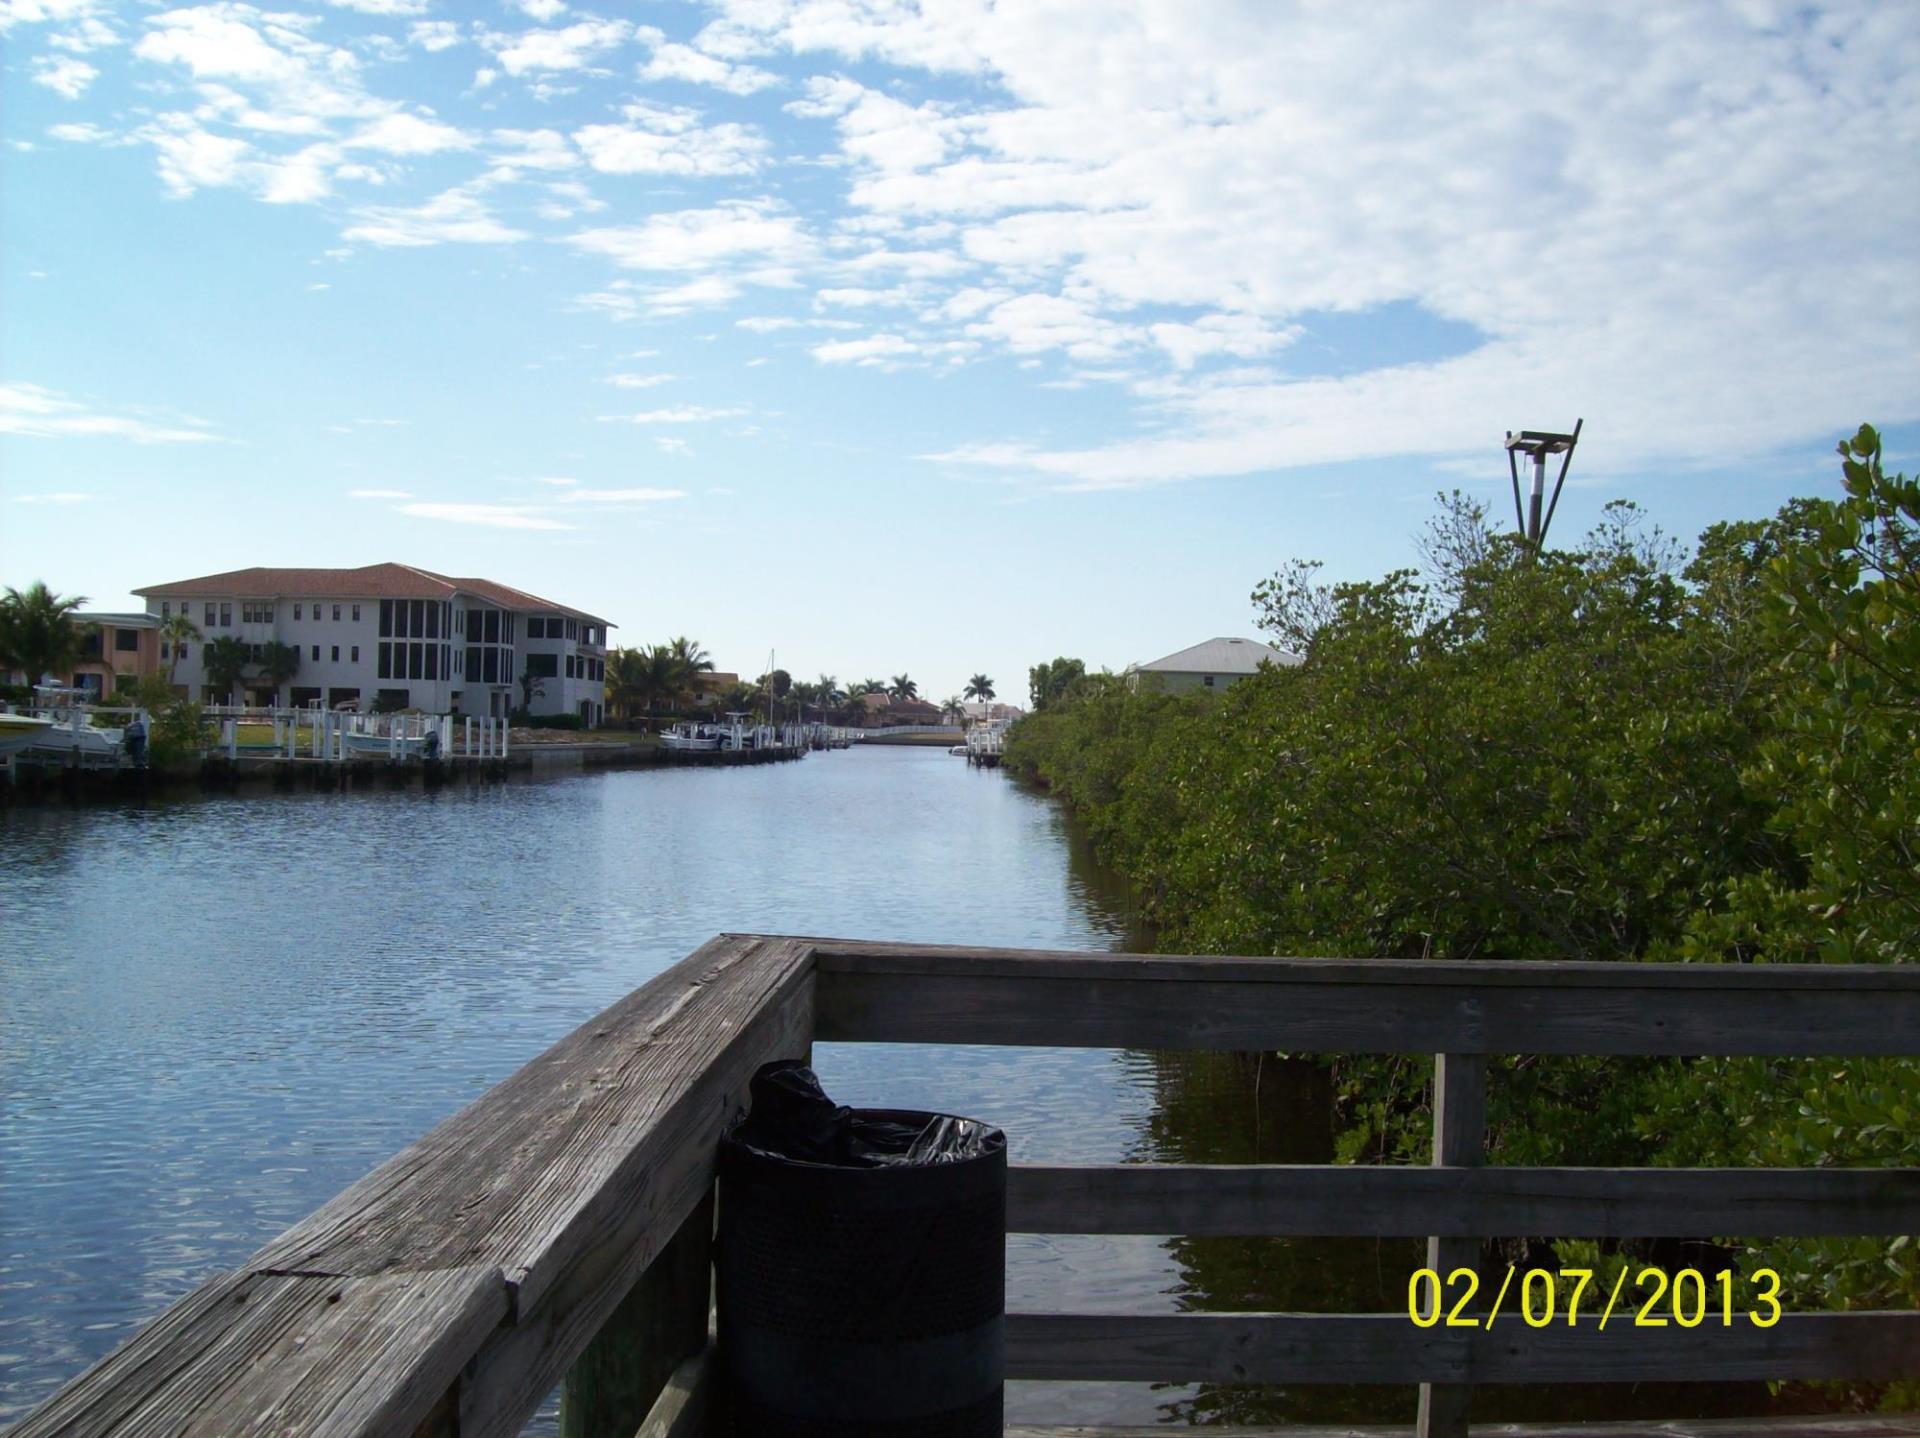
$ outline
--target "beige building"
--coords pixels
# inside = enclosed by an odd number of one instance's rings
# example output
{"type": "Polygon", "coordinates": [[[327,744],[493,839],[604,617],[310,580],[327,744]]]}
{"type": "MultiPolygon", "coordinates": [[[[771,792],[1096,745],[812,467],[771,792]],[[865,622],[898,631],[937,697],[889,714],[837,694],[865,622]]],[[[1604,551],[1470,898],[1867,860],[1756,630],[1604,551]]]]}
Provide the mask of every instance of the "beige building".
{"type": "Polygon", "coordinates": [[[1254,673],[1263,662],[1285,667],[1301,664],[1301,656],[1249,639],[1219,636],[1145,664],[1131,666],[1126,674],[1133,689],[1167,692],[1219,691],[1254,673]]]}

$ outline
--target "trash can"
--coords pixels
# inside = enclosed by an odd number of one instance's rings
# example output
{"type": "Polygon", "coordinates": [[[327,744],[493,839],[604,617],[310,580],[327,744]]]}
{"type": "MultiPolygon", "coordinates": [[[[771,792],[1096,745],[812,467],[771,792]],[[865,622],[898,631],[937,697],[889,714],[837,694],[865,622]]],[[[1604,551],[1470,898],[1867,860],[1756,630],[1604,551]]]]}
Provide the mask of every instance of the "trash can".
{"type": "Polygon", "coordinates": [[[751,1112],[721,1140],[716,1282],[719,1336],[727,1399],[738,1438],[998,1438],[1003,1430],[1006,1154],[1005,1134],[977,1121],[915,1111],[853,1110],[832,1105],[804,1065],[768,1064],[753,1079],[751,1112]]]}

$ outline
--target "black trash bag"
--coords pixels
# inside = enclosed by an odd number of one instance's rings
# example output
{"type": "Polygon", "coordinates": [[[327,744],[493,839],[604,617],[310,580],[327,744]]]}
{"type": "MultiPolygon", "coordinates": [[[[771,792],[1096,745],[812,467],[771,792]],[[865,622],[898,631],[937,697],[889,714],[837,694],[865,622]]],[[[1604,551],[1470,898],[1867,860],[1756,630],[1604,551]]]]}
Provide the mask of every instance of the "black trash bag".
{"type": "Polygon", "coordinates": [[[974,1158],[985,1152],[998,1131],[975,1120],[934,1114],[923,1124],[913,1124],[832,1103],[811,1068],[791,1059],[763,1064],[750,1081],[750,1110],[730,1131],[730,1138],[751,1151],[769,1157],[848,1168],[920,1167],[974,1158]]]}

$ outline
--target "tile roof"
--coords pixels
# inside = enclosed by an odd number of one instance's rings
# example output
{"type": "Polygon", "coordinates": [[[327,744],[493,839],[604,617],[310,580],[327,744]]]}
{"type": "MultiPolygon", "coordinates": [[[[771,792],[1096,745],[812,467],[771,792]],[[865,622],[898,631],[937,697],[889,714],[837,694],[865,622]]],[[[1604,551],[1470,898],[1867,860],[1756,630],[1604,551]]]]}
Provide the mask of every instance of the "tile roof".
{"type": "Polygon", "coordinates": [[[1302,662],[1301,656],[1273,648],[1256,640],[1227,637],[1217,637],[1136,667],[1146,671],[1184,673],[1253,674],[1262,662],[1270,662],[1278,666],[1296,665],[1302,662]]]}
{"type": "Polygon", "coordinates": [[[467,593],[502,607],[551,611],[597,625],[615,626],[603,618],[494,581],[476,578],[455,578],[395,562],[343,569],[254,567],[136,589],[132,592],[148,598],[278,598],[319,597],[451,599],[457,593],[467,593]]]}

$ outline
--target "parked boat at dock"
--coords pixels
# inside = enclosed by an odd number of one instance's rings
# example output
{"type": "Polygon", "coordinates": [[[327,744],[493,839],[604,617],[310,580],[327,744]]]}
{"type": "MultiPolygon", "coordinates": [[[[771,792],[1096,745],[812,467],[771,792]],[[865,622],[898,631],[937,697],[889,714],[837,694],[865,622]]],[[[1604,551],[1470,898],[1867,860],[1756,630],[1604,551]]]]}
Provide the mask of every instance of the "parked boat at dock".
{"type": "Polygon", "coordinates": [[[710,752],[718,750],[722,743],[721,736],[712,725],[683,721],[670,726],[661,736],[662,745],[672,752],[710,752]]]}
{"type": "Polygon", "coordinates": [[[0,714],[0,760],[10,759],[33,747],[46,731],[54,727],[54,720],[37,716],[20,714],[0,714]]]}

